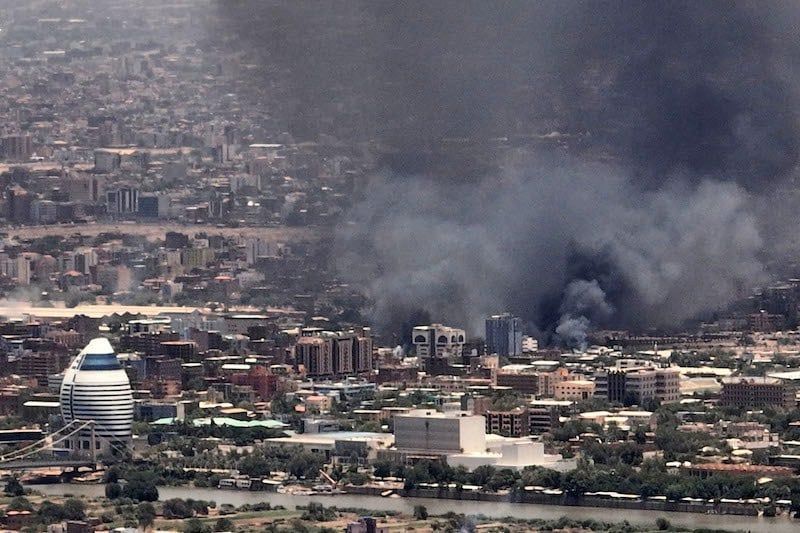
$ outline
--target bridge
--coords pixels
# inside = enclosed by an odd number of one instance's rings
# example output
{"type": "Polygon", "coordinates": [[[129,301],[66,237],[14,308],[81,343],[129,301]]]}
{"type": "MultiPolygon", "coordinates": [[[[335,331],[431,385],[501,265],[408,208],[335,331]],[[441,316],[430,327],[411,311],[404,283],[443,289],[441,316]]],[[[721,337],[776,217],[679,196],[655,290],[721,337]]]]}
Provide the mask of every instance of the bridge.
{"type": "Polygon", "coordinates": [[[58,467],[65,469],[69,468],[76,469],[81,467],[98,468],[99,461],[97,455],[97,444],[98,440],[106,443],[114,451],[121,452],[121,457],[129,456],[129,451],[118,444],[98,435],[95,431],[95,421],[74,420],[62,428],[29,445],[0,456],[0,470],[28,470],[58,467]],[[68,439],[86,430],[90,431],[90,449],[82,453],[65,449],[58,446],[68,439]]]}

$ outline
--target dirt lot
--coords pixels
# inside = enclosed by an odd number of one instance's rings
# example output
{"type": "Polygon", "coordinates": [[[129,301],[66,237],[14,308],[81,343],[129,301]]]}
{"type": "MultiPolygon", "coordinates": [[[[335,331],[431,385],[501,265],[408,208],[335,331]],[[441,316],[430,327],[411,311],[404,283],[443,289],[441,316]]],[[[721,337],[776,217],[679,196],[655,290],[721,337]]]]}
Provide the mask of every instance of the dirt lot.
{"type": "Polygon", "coordinates": [[[198,233],[203,233],[232,237],[243,236],[241,237],[257,236],[265,239],[288,242],[303,240],[312,240],[319,237],[317,230],[306,228],[268,227],[219,227],[215,225],[191,225],[166,222],[162,224],[154,223],[140,223],[100,223],[11,227],[0,226],[0,233],[24,239],[37,238],[49,235],[55,235],[68,236],[74,234],[93,236],[103,233],[119,233],[145,236],[149,239],[163,239],[166,231],[174,231],[188,234],[192,236],[198,233]]]}

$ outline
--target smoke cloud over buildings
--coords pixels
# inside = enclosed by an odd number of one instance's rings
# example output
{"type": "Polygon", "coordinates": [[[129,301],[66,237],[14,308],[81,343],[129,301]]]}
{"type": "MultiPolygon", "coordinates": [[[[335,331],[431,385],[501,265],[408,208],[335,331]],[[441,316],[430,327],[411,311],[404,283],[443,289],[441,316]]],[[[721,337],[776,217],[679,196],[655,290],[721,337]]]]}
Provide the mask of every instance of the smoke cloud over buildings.
{"type": "Polygon", "coordinates": [[[374,140],[382,146],[382,171],[370,182],[339,231],[342,276],[367,288],[373,302],[372,317],[379,325],[396,328],[414,311],[425,310],[435,319],[462,323],[478,334],[482,316],[505,309],[518,314],[540,332],[571,346],[583,343],[589,326],[668,326],[727,305],[767,277],[766,261],[774,259],[764,237],[765,216],[756,208],[763,197],[792,179],[800,148],[796,75],[799,48],[794,33],[800,10],[790,3],[763,8],[758,2],[523,2],[491,3],[443,1],[439,2],[374,2],[285,7],[267,2],[226,3],[221,12],[229,39],[286,75],[302,94],[291,124],[304,124],[311,115],[337,108],[345,94],[355,97],[360,116],[351,140],[374,140]]]}

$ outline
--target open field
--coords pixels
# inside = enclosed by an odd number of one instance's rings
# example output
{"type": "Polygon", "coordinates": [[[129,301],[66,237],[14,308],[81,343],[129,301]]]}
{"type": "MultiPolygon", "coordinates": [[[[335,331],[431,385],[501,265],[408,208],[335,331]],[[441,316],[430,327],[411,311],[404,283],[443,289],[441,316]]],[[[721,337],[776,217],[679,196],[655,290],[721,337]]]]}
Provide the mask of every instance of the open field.
{"type": "Polygon", "coordinates": [[[110,223],[62,224],[16,227],[0,226],[0,232],[12,237],[24,239],[39,238],[50,235],[58,235],[64,237],[75,234],[94,236],[104,233],[117,233],[143,236],[151,240],[162,239],[167,231],[173,231],[185,233],[191,236],[200,233],[230,237],[259,237],[263,239],[288,242],[315,239],[319,237],[315,229],[305,228],[283,227],[222,227],[210,224],[182,224],[167,222],[163,223],[140,223],[110,223]]]}

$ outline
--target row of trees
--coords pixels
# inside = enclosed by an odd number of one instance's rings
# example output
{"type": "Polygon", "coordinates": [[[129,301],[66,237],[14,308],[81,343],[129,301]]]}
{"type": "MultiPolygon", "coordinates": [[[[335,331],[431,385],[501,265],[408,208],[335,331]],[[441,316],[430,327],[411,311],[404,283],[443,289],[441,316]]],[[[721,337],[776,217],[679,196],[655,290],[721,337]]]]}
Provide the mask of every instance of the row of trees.
{"type": "MultiPolygon", "coordinates": [[[[264,477],[275,471],[287,472],[299,479],[314,479],[324,464],[324,457],[297,447],[278,445],[266,445],[258,446],[250,453],[240,454],[233,451],[224,455],[217,453],[216,445],[196,438],[183,437],[169,443],[168,448],[180,451],[182,456],[167,460],[158,453],[168,446],[162,445],[154,450],[151,461],[146,467],[155,478],[157,484],[175,484],[193,480],[204,486],[215,486],[220,477],[201,472],[196,472],[191,469],[234,469],[243,474],[253,477],[264,477]]],[[[117,469],[116,477],[128,479],[129,468],[117,469]]],[[[137,465],[133,468],[140,468],[144,465],[137,465]]]]}
{"type": "Polygon", "coordinates": [[[792,478],[775,480],[771,483],[759,485],[753,476],[738,476],[719,474],[704,478],[694,477],[668,472],[662,462],[646,459],[639,468],[620,462],[609,465],[598,465],[582,459],[577,469],[564,473],[540,467],[527,467],[521,472],[508,469],[498,469],[491,466],[481,466],[470,472],[460,467],[454,468],[440,461],[422,461],[410,468],[380,462],[375,465],[375,475],[382,478],[389,474],[405,477],[405,489],[416,489],[423,483],[455,484],[457,488],[464,485],[479,486],[488,491],[510,490],[519,492],[526,486],[540,486],[561,489],[570,495],[579,496],[587,492],[612,491],[649,496],[665,496],[673,502],[685,497],[700,498],[708,500],[723,498],[749,498],[794,499],[800,509],[800,480],[792,478]]]}
{"type": "Polygon", "coordinates": [[[86,505],[82,500],[75,498],[69,498],[65,500],[63,504],[58,504],[45,499],[40,505],[38,509],[35,509],[32,503],[22,496],[17,496],[10,501],[7,507],[8,511],[28,511],[34,513],[38,522],[44,525],[52,524],[65,520],[83,520],[86,515],[86,505]]]}

